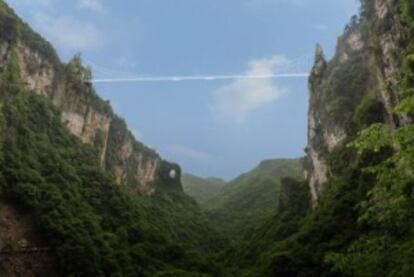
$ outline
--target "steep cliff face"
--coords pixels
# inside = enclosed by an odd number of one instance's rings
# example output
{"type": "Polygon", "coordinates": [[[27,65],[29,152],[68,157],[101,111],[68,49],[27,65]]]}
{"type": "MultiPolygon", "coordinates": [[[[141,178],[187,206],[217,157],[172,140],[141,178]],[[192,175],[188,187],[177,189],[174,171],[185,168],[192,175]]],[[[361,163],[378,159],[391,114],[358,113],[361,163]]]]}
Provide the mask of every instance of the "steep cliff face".
{"type": "Polygon", "coordinates": [[[335,56],[327,63],[324,57],[321,46],[317,46],[315,64],[309,81],[310,99],[309,107],[308,140],[307,152],[309,160],[308,177],[313,203],[316,204],[321,196],[327,182],[332,173],[329,164],[329,155],[355,137],[361,127],[355,115],[364,100],[370,95],[380,101],[383,106],[381,113],[376,120],[386,122],[395,127],[411,120],[407,117],[398,117],[393,114],[393,108],[398,102],[398,82],[401,78],[401,51],[405,36],[405,30],[400,20],[399,0],[363,1],[361,17],[354,17],[346,28],[344,34],[339,38],[335,56]]]}
{"type": "Polygon", "coordinates": [[[361,0],[361,17],[354,17],[339,40],[336,53],[331,61],[326,61],[321,47],[317,46],[315,62],[309,82],[310,95],[307,168],[308,180],[304,185],[310,185],[314,207],[309,214],[301,213],[307,209],[293,209],[292,214],[283,211],[306,202],[306,195],[301,193],[299,183],[289,182],[280,188],[279,213],[245,238],[253,243],[241,245],[242,251],[233,259],[242,266],[250,265],[251,276],[411,276],[414,271],[412,260],[414,251],[414,224],[412,219],[414,214],[414,127],[411,122],[414,114],[414,0],[361,0]]]}
{"type": "MultiPolygon", "coordinates": [[[[79,55],[67,64],[61,63],[52,47],[17,17],[5,4],[1,2],[0,15],[2,32],[0,44],[0,71],[3,71],[13,51],[17,53],[25,85],[36,93],[49,97],[61,111],[62,120],[73,134],[77,136],[82,142],[94,145],[100,152],[102,166],[114,174],[118,184],[127,186],[144,194],[152,194],[158,189],[157,184],[161,179],[168,180],[168,178],[163,178],[160,174],[169,174],[160,169],[165,168],[179,172],[178,166],[164,161],[155,152],[136,140],[123,121],[114,114],[109,104],[98,97],[92,85],[87,82],[91,77],[91,71],[83,67],[79,55]]],[[[181,185],[171,179],[171,185],[176,189],[181,190],[181,185]]],[[[176,179],[181,179],[178,174],[176,179]]]]}

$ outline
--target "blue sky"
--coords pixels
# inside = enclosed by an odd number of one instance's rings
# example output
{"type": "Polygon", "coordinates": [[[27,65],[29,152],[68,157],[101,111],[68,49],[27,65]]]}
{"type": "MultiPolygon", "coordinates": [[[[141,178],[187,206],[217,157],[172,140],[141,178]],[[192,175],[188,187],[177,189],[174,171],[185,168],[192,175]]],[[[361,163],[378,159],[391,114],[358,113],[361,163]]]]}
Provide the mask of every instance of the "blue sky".
{"type": "MultiPolygon", "coordinates": [[[[122,1],[98,0],[8,0],[9,4],[29,23],[46,38],[54,44],[63,60],[68,60],[77,52],[81,52],[86,64],[93,66],[95,78],[121,78],[137,76],[168,76],[264,74],[307,72],[311,66],[316,43],[322,43],[328,57],[333,55],[337,38],[342,32],[350,17],[358,11],[357,1],[351,0],[151,0],[126,0],[122,1]]],[[[230,179],[252,168],[264,159],[282,157],[302,157],[306,141],[308,91],[306,78],[286,79],[263,79],[138,83],[113,83],[97,84],[96,89],[103,98],[110,100],[116,112],[126,119],[131,129],[141,141],[157,150],[163,158],[177,162],[188,172],[203,176],[214,176],[230,179]]]]}

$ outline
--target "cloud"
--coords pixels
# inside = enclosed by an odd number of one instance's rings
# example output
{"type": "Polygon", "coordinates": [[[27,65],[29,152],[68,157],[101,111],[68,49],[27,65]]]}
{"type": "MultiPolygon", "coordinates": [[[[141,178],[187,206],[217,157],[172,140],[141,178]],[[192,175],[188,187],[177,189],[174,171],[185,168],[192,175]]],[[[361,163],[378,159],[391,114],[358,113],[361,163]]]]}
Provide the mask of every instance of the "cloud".
{"type": "MultiPolygon", "coordinates": [[[[54,43],[62,47],[71,48],[78,51],[95,48],[103,43],[104,34],[94,23],[78,18],[78,16],[61,14],[60,13],[59,5],[60,1],[54,0],[9,0],[13,3],[14,1],[16,5],[24,5],[26,9],[30,10],[31,22],[41,33],[54,43]]],[[[72,5],[82,9],[86,9],[101,13],[105,11],[100,1],[100,0],[78,0],[72,1],[72,5]]]]}
{"type": "Polygon", "coordinates": [[[104,11],[105,11],[101,2],[99,1],[101,0],[77,0],[77,7],[81,9],[84,9],[89,10],[93,12],[100,13],[104,13],[104,11]]]}
{"type": "Polygon", "coordinates": [[[101,31],[93,23],[80,20],[71,16],[60,16],[54,17],[44,14],[37,14],[35,17],[36,24],[47,37],[54,42],[59,44],[62,46],[72,48],[78,50],[84,50],[98,47],[102,42],[103,37],[101,31]]]}
{"type": "MultiPolygon", "coordinates": [[[[258,79],[236,79],[230,84],[219,88],[213,92],[213,103],[210,107],[211,112],[216,116],[222,119],[240,124],[244,123],[248,116],[255,111],[265,106],[278,100],[286,91],[275,84],[273,79],[268,78],[258,79]]],[[[286,66],[290,63],[288,59],[281,55],[277,55],[269,58],[251,60],[248,64],[248,69],[245,75],[274,75],[277,67],[286,66]]]]}
{"type": "Polygon", "coordinates": [[[206,161],[211,159],[212,157],[210,154],[197,150],[184,146],[178,145],[171,145],[168,150],[171,154],[175,156],[178,156],[186,158],[197,161],[206,161]]]}

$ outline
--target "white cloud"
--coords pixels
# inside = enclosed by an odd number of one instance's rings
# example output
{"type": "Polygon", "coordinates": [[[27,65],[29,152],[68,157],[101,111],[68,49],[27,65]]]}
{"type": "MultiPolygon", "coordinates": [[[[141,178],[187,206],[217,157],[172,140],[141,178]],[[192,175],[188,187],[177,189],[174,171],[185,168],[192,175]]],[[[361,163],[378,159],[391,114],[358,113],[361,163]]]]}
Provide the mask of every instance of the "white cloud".
{"type": "Polygon", "coordinates": [[[104,9],[102,3],[99,1],[101,0],[77,0],[77,7],[83,9],[89,10],[93,12],[100,13],[104,13],[104,9]]]}
{"type": "MultiPolygon", "coordinates": [[[[55,44],[58,44],[63,47],[71,48],[78,51],[88,49],[95,48],[103,43],[104,34],[97,26],[97,25],[89,21],[81,19],[73,15],[65,15],[59,13],[58,5],[60,1],[54,0],[9,0],[16,5],[22,5],[31,10],[32,23],[39,31],[55,44]]],[[[73,5],[81,9],[85,9],[99,13],[105,12],[100,0],[75,0],[77,1],[72,1],[73,5]]]]}
{"type": "MultiPolygon", "coordinates": [[[[247,118],[250,114],[266,105],[277,101],[286,91],[277,86],[271,78],[258,79],[237,79],[230,84],[217,89],[213,93],[214,102],[210,107],[212,113],[222,119],[240,124],[244,123],[247,118]]],[[[281,55],[277,55],[269,58],[251,60],[248,64],[248,68],[246,75],[250,76],[263,75],[271,75],[275,74],[276,68],[280,66],[286,66],[290,63],[288,59],[281,55]]]]}
{"type": "Polygon", "coordinates": [[[175,156],[178,156],[191,159],[191,160],[200,161],[204,161],[209,160],[213,157],[210,154],[197,150],[184,146],[178,145],[171,145],[168,150],[171,154],[175,156]]]}
{"type": "Polygon", "coordinates": [[[103,36],[99,29],[92,23],[80,20],[71,16],[65,16],[51,17],[45,14],[39,14],[35,16],[35,23],[47,37],[54,42],[59,44],[62,46],[80,50],[95,48],[101,44],[103,36]]]}

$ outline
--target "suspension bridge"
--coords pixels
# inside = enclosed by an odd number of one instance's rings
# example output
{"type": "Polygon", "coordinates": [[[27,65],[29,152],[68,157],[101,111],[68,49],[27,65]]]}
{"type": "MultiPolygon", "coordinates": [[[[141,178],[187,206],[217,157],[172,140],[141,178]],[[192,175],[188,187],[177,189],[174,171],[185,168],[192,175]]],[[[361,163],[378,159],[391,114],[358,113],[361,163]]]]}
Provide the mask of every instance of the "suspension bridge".
{"type": "Polygon", "coordinates": [[[153,82],[177,82],[200,81],[210,81],[233,80],[274,79],[308,78],[310,69],[313,64],[313,59],[311,55],[304,55],[279,66],[278,64],[276,72],[267,72],[264,74],[230,74],[192,75],[164,76],[156,76],[140,75],[129,72],[123,72],[107,68],[96,64],[89,60],[85,59],[85,62],[90,66],[94,73],[99,75],[99,78],[93,78],[87,81],[94,84],[105,83],[130,83],[153,82]]]}
{"type": "Polygon", "coordinates": [[[309,77],[309,73],[293,73],[291,74],[288,73],[284,74],[257,75],[228,75],[206,76],[167,76],[143,77],[123,78],[91,79],[90,82],[93,83],[120,83],[143,82],[170,82],[193,81],[206,81],[227,80],[250,79],[269,79],[292,78],[305,78],[309,77]]]}

